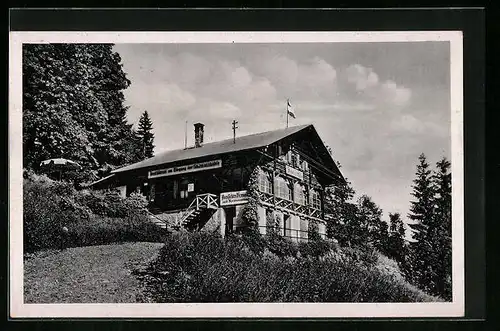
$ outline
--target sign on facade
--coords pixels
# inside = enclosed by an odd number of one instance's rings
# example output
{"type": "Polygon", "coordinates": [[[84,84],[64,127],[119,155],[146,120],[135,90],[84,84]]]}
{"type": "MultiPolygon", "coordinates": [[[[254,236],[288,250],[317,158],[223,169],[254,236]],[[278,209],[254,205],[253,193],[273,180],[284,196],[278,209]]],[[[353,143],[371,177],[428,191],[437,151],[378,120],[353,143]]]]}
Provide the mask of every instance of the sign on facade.
{"type": "Polygon", "coordinates": [[[239,205],[248,203],[248,192],[245,190],[241,191],[225,192],[220,194],[220,206],[239,205]]]}
{"type": "Polygon", "coordinates": [[[286,166],[286,174],[290,175],[297,178],[301,180],[303,180],[303,172],[292,167],[288,166],[286,166]]]}
{"type": "Polygon", "coordinates": [[[188,186],[188,192],[194,192],[194,183],[189,183],[188,186]]]}
{"type": "Polygon", "coordinates": [[[194,172],[198,171],[214,169],[222,167],[222,159],[217,159],[219,160],[214,160],[203,162],[196,163],[174,167],[163,169],[153,170],[148,172],[148,178],[155,178],[159,177],[176,175],[181,174],[194,172]]]}

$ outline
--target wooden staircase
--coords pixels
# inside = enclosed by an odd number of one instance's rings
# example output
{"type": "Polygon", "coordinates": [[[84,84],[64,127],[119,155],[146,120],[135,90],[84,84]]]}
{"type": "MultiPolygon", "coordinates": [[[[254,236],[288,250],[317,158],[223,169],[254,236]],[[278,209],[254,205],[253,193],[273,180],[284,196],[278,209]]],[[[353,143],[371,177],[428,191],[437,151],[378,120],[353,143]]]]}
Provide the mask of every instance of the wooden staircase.
{"type": "Polygon", "coordinates": [[[185,211],[178,219],[176,226],[176,228],[185,228],[189,230],[201,229],[212,216],[218,208],[217,195],[209,193],[197,195],[185,211]]]}
{"type": "Polygon", "coordinates": [[[167,229],[167,221],[162,219],[161,216],[161,214],[157,214],[149,213],[149,218],[152,223],[156,225],[162,229],[167,229]]]}

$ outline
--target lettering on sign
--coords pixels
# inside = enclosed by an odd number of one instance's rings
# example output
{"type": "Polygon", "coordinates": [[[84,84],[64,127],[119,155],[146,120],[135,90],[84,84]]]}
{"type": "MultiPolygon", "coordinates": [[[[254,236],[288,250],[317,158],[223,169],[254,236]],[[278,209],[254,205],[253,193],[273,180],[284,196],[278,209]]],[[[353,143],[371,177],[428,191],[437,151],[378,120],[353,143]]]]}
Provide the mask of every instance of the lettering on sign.
{"type": "Polygon", "coordinates": [[[303,172],[292,167],[288,166],[286,166],[286,174],[290,175],[297,178],[301,180],[303,180],[303,172]]]}
{"type": "Polygon", "coordinates": [[[179,174],[195,172],[198,171],[214,169],[222,167],[222,159],[217,159],[219,160],[215,160],[197,163],[168,168],[164,169],[153,170],[148,172],[148,178],[154,178],[166,176],[170,176],[179,174]]]}
{"type": "Polygon", "coordinates": [[[220,206],[239,205],[248,203],[248,192],[245,190],[241,191],[225,192],[220,194],[220,206]]]}

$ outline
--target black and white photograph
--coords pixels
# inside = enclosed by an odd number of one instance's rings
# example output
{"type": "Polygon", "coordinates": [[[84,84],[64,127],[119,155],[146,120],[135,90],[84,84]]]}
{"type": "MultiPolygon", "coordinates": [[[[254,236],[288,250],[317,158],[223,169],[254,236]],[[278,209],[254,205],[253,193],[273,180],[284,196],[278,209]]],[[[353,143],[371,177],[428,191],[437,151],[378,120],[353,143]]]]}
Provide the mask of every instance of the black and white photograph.
{"type": "Polygon", "coordinates": [[[11,214],[19,215],[19,222],[10,222],[11,262],[11,308],[17,316],[38,317],[351,317],[462,316],[464,312],[462,73],[462,37],[460,32],[401,32],[330,32],[146,33],[20,32],[11,34],[10,169],[11,214]]]}

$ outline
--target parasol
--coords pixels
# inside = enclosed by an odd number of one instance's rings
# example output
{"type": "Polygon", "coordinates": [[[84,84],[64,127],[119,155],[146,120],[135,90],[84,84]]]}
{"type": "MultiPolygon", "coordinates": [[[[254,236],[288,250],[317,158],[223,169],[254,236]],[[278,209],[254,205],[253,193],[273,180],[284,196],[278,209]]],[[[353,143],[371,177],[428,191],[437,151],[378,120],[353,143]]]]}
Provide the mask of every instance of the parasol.
{"type": "Polygon", "coordinates": [[[76,162],[68,159],[60,158],[54,158],[56,159],[51,159],[45,160],[40,163],[40,168],[45,171],[49,172],[53,172],[58,171],[59,173],[59,180],[61,180],[63,171],[74,170],[81,169],[81,166],[76,162]]]}

